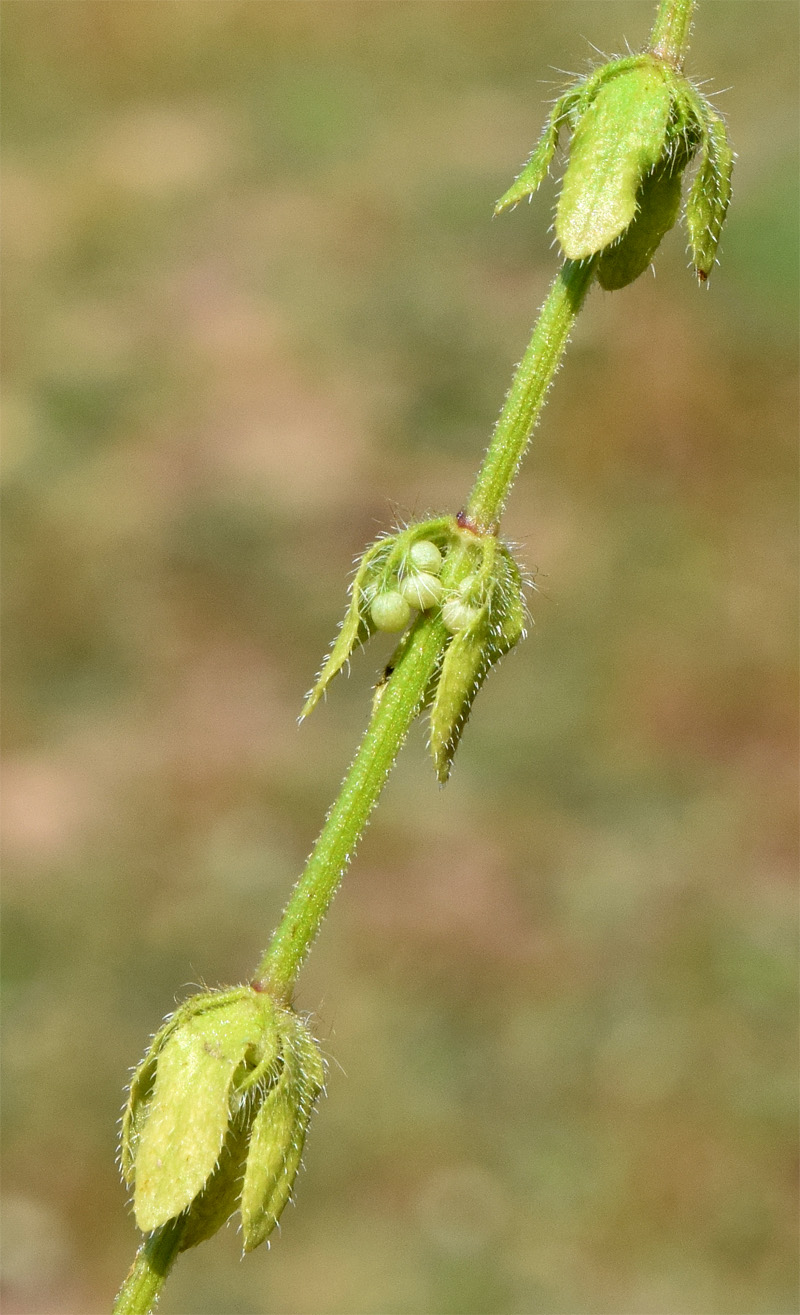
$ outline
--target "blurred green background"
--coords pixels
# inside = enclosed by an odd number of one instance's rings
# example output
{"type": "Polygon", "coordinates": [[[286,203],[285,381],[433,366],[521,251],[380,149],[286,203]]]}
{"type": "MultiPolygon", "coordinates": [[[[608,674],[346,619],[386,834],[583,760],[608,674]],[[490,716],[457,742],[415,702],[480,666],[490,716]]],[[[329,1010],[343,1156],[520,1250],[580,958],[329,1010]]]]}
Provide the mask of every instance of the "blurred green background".
{"type": "MultiPolygon", "coordinates": [[[[551,245],[552,188],[499,222],[490,211],[532,146],[563,70],[647,38],[649,3],[239,3],[36,3],[4,3],[5,555],[5,1312],[105,1312],[134,1251],[135,1233],[114,1165],[116,1124],[127,1074],[161,1017],[196,983],[235,983],[252,971],[364,725],[371,684],[391,647],[378,641],[301,730],[294,718],[340,617],[352,557],[395,518],[459,508],[558,258],[551,245]]],[[[312,1013],[331,1068],[296,1197],[272,1246],[240,1263],[235,1227],[180,1260],[161,1307],[165,1315],[512,1315],[781,1314],[796,1311],[796,721],[797,7],[788,0],[703,0],[689,70],[714,80],[740,157],[720,270],[698,290],[676,229],[649,275],[622,293],[593,292],[509,509],[505,528],[536,580],[533,634],[482,693],[446,791],[438,790],[420,729],[412,736],[301,981],[299,1005],[312,1013]]]]}

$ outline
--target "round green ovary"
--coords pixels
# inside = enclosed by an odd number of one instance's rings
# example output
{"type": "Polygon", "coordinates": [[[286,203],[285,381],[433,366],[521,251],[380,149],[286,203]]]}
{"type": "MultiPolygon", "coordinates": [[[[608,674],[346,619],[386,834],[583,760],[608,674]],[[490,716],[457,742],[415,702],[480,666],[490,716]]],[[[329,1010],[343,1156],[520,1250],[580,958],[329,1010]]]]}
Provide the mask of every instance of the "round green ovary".
{"type": "Polygon", "coordinates": [[[451,596],[445,600],[442,606],[442,619],[447,630],[454,634],[463,629],[476,620],[480,610],[470,606],[457,596],[451,596]]]}
{"type": "Polygon", "coordinates": [[[412,545],[408,554],[411,565],[419,571],[438,576],[442,568],[443,562],[442,554],[436,545],[428,540],[421,540],[412,545]]]}
{"type": "Polygon", "coordinates": [[[400,586],[402,596],[408,603],[421,610],[426,610],[434,606],[440,601],[442,594],[442,585],[436,576],[426,572],[420,572],[405,577],[400,586]]]}
{"type": "Polygon", "coordinates": [[[370,613],[374,624],[378,630],[391,633],[401,631],[407,625],[411,615],[411,608],[408,601],[399,591],[393,590],[377,596],[371,604],[370,613]]]}

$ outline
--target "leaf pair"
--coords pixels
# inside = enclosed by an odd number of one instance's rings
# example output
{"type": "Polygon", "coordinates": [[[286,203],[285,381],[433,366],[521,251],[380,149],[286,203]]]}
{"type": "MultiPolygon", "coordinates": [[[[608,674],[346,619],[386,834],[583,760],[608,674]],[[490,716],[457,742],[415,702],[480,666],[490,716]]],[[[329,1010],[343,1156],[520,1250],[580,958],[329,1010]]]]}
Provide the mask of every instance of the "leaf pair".
{"type": "MultiPolygon", "coordinates": [[[[479,535],[463,528],[455,517],[445,517],[414,525],[394,535],[381,538],[364,553],[353,581],[351,601],[336,640],[300,715],[308,716],[335,675],[344,667],[357,643],[365,641],[374,631],[375,598],[385,598],[396,583],[443,622],[441,661],[420,699],[420,707],[430,707],[430,747],[439,781],[447,781],[456,749],[476,695],[492,666],[523,637],[525,614],[520,571],[508,548],[493,535],[479,535]],[[426,581],[437,587],[428,604],[420,586],[426,581]],[[426,569],[414,579],[415,563],[426,569]]],[[[387,669],[390,679],[416,630],[406,633],[387,669]]],[[[378,706],[386,690],[385,680],[376,687],[374,707],[378,706]]]]}

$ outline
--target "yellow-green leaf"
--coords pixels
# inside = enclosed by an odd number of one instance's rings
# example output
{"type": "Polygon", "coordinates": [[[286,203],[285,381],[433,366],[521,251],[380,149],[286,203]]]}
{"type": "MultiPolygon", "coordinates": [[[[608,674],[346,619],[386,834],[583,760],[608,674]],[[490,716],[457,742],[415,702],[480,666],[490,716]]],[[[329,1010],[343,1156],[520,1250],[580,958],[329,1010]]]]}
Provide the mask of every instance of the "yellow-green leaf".
{"type": "Polygon", "coordinates": [[[645,57],[634,66],[615,73],[602,84],[578,123],[572,142],[557,209],[556,234],[566,258],[580,261],[607,247],[623,233],[635,216],[638,186],[663,155],[672,94],[658,63],[645,57]]]}
{"type": "Polygon", "coordinates": [[[286,1031],[282,1035],[282,1071],[277,1082],[267,1093],[253,1121],[240,1204],[245,1251],[251,1251],[268,1237],[274,1228],[289,1198],[301,1158],[309,1121],[315,1102],[323,1087],[324,1071],[318,1049],[299,1018],[286,1013],[286,1031]]]}
{"type": "Polygon", "coordinates": [[[357,644],[367,642],[374,628],[369,612],[368,586],[380,561],[390,550],[391,540],[387,538],[377,542],[364,554],[352,584],[350,603],[336,639],[301,712],[301,718],[307,717],[319,701],[328,685],[346,664],[357,644]]]}
{"type": "Polygon", "coordinates": [[[439,781],[443,783],[448,779],[454,755],[474,699],[491,665],[489,657],[489,631],[488,606],[479,613],[475,622],[457,632],[450,641],[445,652],[430,715],[430,747],[439,781]]]}
{"type": "Polygon", "coordinates": [[[604,250],[597,265],[597,281],[605,290],[616,290],[628,285],[648,268],[663,237],[676,222],[680,208],[683,170],[680,162],[669,160],[659,164],[642,182],[637,193],[637,209],[635,217],[618,242],[604,250]]]}
{"type": "Polygon", "coordinates": [[[495,205],[494,214],[498,215],[534,194],[548,173],[558,142],[559,130],[570,109],[579,97],[580,89],[572,89],[559,98],[546,124],[539,141],[523,169],[511,186],[495,205]]]}
{"type": "Polygon", "coordinates": [[[705,103],[704,132],[699,165],[686,206],[686,222],[694,266],[701,281],[706,280],[714,265],[718,243],[730,201],[734,155],[728,141],[724,121],[705,103]]]}
{"type": "Polygon", "coordinates": [[[244,997],[224,1007],[200,1010],[173,1029],[158,1053],[155,1082],[138,1138],[135,1156],[134,1208],[137,1224],[144,1233],[159,1227],[188,1207],[210,1179],[221,1151],[230,1118],[230,1096],[236,1071],[250,1049],[260,1049],[264,1038],[264,1005],[255,996],[252,1001],[244,997]]]}

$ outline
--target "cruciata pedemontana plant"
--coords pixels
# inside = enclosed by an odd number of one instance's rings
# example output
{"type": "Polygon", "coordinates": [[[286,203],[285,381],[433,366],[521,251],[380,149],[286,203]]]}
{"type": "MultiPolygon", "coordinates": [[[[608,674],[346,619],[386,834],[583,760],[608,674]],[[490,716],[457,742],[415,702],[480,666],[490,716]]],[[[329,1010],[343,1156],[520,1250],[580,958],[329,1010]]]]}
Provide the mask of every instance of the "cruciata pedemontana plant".
{"type": "Polygon", "coordinates": [[[177,1254],[206,1240],[238,1210],[245,1252],[268,1238],[291,1194],[313,1106],[324,1086],[323,1060],[304,1019],[291,1007],[296,978],[412,722],[427,710],[430,748],[438,779],[445,782],[474,699],[491,668],[525,635],[522,574],[509,547],[497,537],[501,513],[578,313],[594,280],[607,290],[621,289],[646,270],[664,234],[674,225],[682,204],[692,263],[701,282],[710,274],[729,200],[733,158],[721,116],[683,74],[694,0],[660,0],[649,48],[641,54],[608,61],[558,96],[538,145],[516,181],[496,205],[498,214],[535,192],[548,173],[561,139],[569,139],[554,228],[564,258],[518,368],[470,496],[458,515],[443,515],[382,536],[363,554],[352,583],[349,606],[334,644],[301,713],[306,717],[350,658],[377,631],[400,634],[398,646],[374,692],[372,713],[364,738],[255,976],[244,986],[199,993],[182,1004],[157,1032],[131,1083],[122,1126],[121,1165],[144,1241],[116,1300],[116,1315],[144,1315],[154,1304],[177,1254]],[[683,177],[691,165],[695,172],[687,189],[683,177]]]}

